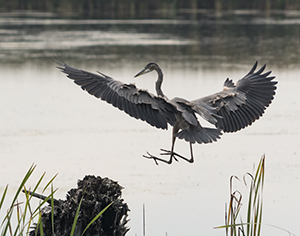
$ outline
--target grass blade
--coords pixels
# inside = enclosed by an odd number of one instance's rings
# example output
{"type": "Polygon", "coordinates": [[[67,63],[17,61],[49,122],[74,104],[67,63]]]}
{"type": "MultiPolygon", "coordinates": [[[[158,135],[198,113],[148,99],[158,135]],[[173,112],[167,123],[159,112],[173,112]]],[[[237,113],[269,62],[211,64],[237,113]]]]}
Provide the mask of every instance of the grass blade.
{"type": "Polygon", "coordinates": [[[4,190],[3,194],[1,198],[0,205],[0,209],[1,209],[5,198],[7,193],[8,187],[8,186],[7,184],[4,190]]]}
{"type": "Polygon", "coordinates": [[[114,203],[112,202],[106,206],[101,212],[97,214],[98,215],[94,217],[91,221],[86,227],[81,235],[83,235],[90,226],[90,225],[96,221],[109,207],[114,203]]]}
{"type": "Polygon", "coordinates": [[[83,196],[85,195],[83,195],[80,201],[77,209],[76,212],[73,223],[70,236],[73,236],[75,231],[76,225],[78,219],[79,213],[83,199],[83,196]]]}
{"type": "Polygon", "coordinates": [[[40,235],[43,236],[44,235],[42,223],[41,214],[40,212],[39,217],[40,225],[39,223],[40,235]]]}
{"type": "MultiPolygon", "coordinates": [[[[39,216],[39,225],[35,228],[37,229],[36,233],[40,231],[43,236],[43,232],[41,218],[41,207],[47,202],[52,203],[52,207],[53,209],[55,199],[52,197],[57,190],[53,191],[53,184],[51,187],[51,194],[43,199],[36,209],[32,209],[30,202],[33,196],[39,195],[35,192],[41,184],[45,176],[44,172],[41,177],[40,177],[34,187],[33,191],[27,191],[25,185],[35,169],[36,165],[32,164],[29,169],[24,176],[15,194],[12,198],[10,205],[4,218],[1,222],[0,227],[1,232],[0,235],[2,236],[11,235],[9,236],[18,235],[28,235],[34,218],[39,216]],[[18,200],[22,189],[25,194],[25,202],[19,203],[18,200]],[[17,218],[16,220],[12,221],[13,217],[17,218]]],[[[2,209],[4,201],[7,196],[8,188],[7,184],[0,199],[0,209],[2,209]]],[[[52,184],[57,174],[46,184],[46,187],[42,190],[44,191],[52,184]]]]}
{"type": "Polygon", "coordinates": [[[54,231],[55,233],[54,228],[54,197],[53,184],[51,184],[51,220],[52,232],[54,236],[54,231]]]}
{"type": "MultiPolygon", "coordinates": [[[[4,226],[4,229],[2,235],[6,235],[8,228],[10,231],[10,235],[13,235],[11,223],[10,221],[12,217],[14,207],[18,206],[18,203],[16,204],[17,199],[23,187],[31,175],[34,170],[36,166],[35,165],[31,165],[31,166],[25,175],[21,182],[21,183],[18,188],[16,193],[15,194],[10,206],[6,215],[3,220],[1,224],[1,227],[4,226]],[[5,227],[4,225],[5,223],[5,227]]],[[[7,188],[5,191],[5,194],[2,196],[1,201],[3,204],[4,198],[6,195],[7,188]]],[[[19,223],[19,220],[18,221],[19,223]]]]}
{"type": "Polygon", "coordinates": [[[20,193],[23,188],[23,187],[29,178],[36,167],[36,165],[32,165],[26,174],[21,183],[18,189],[12,202],[11,206],[13,206],[16,201],[16,200],[20,193]]]}
{"type": "MultiPolygon", "coordinates": [[[[32,192],[36,192],[36,191],[43,179],[46,173],[44,172],[40,178],[32,191],[32,192]]],[[[30,195],[30,199],[34,196],[30,195]]]]}
{"type": "MultiPolygon", "coordinates": [[[[41,207],[47,202],[48,202],[52,195],[51,193],[49,196],[48,196],[44,199],[43,200],[34,211],[33,214],[35,214],[33,215],[38,214],[38,212],[39,212],[41,207]]],[[[57,189],[53,192],[54,193],[55,193],[57,189]]]]}
{"type": "Polygon", "coordinates": [[[44,192],[54,180],[57,176],[59,174],[55,174],[53,178],[47,183],[42,192],[44,192]]]}
{"type": "Polygon", "coordinates": [[[257,168],[254,172],[254,176],[248,172],[244,177],[244,182],[247,187],[247,184],[245,178],[247,175],[251,179],[249,187],[248,201],[247,210],[247,220],[244,224],[241,218],[240,221],[242,223],[237,223],[238,217],[239,216],[242,204],[241,200],[243,195],[238,191],[232,191],[232,180],[234,176],[231,176],[230,181],[230,200],[228,208],[228,214],[226,209],[225,213],[226,217],[226,221],[224,226],[216,227],[217,228],[226,228],[226,235],[237,236],[235,235],[260,236],[261,231],[263,207],[263,194],[264,180],[265,156],[263,156],[260,161],[257,168]]]}

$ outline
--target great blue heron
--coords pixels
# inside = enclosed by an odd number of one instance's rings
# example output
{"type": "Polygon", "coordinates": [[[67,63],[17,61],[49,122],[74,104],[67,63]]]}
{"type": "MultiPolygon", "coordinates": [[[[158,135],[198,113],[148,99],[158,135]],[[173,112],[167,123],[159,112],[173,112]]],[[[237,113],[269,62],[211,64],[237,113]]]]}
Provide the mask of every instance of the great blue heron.
{"type": "Polygon", "coordinates": [[[250,125],[262,115],[273,99],[275,93],[277,81],[272,81],[275,77],[270,75],[271,71],[264,73],[265,65],[262,68],[255,72],[257,65],[257,61],[248,74],[234,84],[233,81],[227,78],[224,83],[223,90],[215,94],[191,101],[176,97],[170,100],[163,93],[161,87],[163,80],[163,73],[159,66],[155,63],[150,63],[146,65],[144,69],[134,76],[137,77],[152,71],[156,71],[158,75],[156,86],[157,97],[146,90],[139,89],[133,84],[125,84],[99,72],[96,74],[71,67],[66,64],[61,64],[58,68],[84,90],[98,98],[104,100],[135,118],[145,121],[151,125],[163,129],[167,129],[168,124],[173,126],[171,150],[161,149],[161,155],[168,155],[170,159],[166,160],[147,153],[144,157],[153,159],[157,165],[159,160],[171,165],[173,159],[177,161],[180,158],[191,163],[194,163],[192,144],[196,143],[210,143],[219,139],[223,132],[235,132],[250,125]],[[183,139],[190,143],[190,159],[178,154],[174,151],[174,147],[176,138],[183,139]],[[207,121],[217,128],[207,128],[201,126],[196,116],[196,113],[207,121]]]}

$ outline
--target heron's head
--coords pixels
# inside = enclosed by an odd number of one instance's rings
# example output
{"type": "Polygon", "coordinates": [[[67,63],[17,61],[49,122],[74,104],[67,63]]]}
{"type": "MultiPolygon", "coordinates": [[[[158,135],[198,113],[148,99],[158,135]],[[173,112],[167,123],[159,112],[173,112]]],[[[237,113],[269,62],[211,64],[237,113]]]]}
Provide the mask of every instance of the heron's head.
{"type": "Polygon", "coordinates": [[[154,70],[156,70],[160,67],[155,63],[148,63],[143,70],[142,70],[133,77],[137,77],[139,76],[150,72],[154,70]]]}

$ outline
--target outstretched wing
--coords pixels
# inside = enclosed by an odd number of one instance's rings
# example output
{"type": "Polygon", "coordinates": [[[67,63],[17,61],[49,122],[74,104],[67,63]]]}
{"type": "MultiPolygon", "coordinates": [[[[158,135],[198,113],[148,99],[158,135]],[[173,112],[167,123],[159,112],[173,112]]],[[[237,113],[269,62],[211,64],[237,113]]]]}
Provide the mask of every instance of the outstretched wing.
{"type": "Polygon", "coordinates": [[[174,106],[168,102],[165,98],[156,96],[145,90],[140,90],[133,84],[125,84],[101,73],[96,74],[81,70],[71,67],[66,64],[58,64],[60,65],[59,69],[71,79],[84,90],[98,98],[99,98],[113,105],[136,119],[140,119],[158,128],[167,129],[167,124],[173,125],[175,122],[175,113],[178,112],[174,106]]]}
{"type": "Polygon", "coordinates": [[[209,105],[217,109],[216,113],[223,118],[216,117],[217,120],[216,127],[226,132],[234,132],[246,127],[246,126],[250,125],[261,116],[263,115],[264,111],[269,105],[274,98],[277,81],[272,81],[276,76],[269,76],[271,71],[263,73],[265,69],[266,65],[265,65],[255,73],[257,62],[256,62],[250,72],[241,79],[235,84],[229,79],[225,80],[223,91],[215,94],[192,101],[192,102],[201,107],[209,105]]]}

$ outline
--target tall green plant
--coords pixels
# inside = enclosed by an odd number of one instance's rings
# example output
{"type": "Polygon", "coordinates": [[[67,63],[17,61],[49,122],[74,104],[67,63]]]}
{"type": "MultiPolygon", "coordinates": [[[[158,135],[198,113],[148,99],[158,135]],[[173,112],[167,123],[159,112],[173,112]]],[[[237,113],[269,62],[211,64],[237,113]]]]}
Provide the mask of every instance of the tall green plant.
{"type": "MultiPolygon", "coordinates": [[[[26,189],[25,185],[35,169],[37,165],[32,165],[27,172],[21,182],[18,188],[8,209],[3,209],[3,204],[6,199],[7,195],[8,185],[6,187],[1,197],[0,206],[0,211],[6,211],[4,218],[1,222],[0,226],[1,236],[12,235],[28,235],[31,226],[34,219],[39,216],[39,210],[47,201],[51,196],[50,194],[44,201],[40,202],[36,208],[32,210],[32,206],[30,205],[30,201],[32,197],[26,189]],[[26,193],[25,196],[25,202],[19,202],[18,199],[22,190],[26,193]]],[[[41,183],[44,178],[45,174],[44,172],[39,179],[34,187],[32,192],[35,193],[38,188],[41,184],[41,183]]],[[[44,192],[53,181],[55,179],[56,175],[45,185],[47,186],[43,190],[44,192]]]]}
{"type": "Polygon", "coordinates": [[[248,203],[247,225],[247,236],[259,236],[261,231],[262,214],[263,200],[264,175],[265,171],[265,156],[263,156],[257,168],[254,178],[251,174],[247,173],[251,178],[251,182],[250,187],[248,203]]]}
{"type": "MultiPolygon", "coordinates": [[[[232,182],[234,178],[239,179],[235,176],[231,176],[230,181],[230,200],[228,208],[225,212],[225,226],[214,227],[219,229],[224,227],[226,230],[226,236],[260,236],[261,234],[262,219],[263,209],[263,189],[264,185],[265,163],[265,156],[263,156],[260,161],[256,171],[253,175],[249,173],[245,174],[243,179],[246,186],[247,186],[246,179],[247,176],[250,177],[250,181],[249,190],[247,212],[246,222],[242,222],[242,217],[240,216],[240,212],[242,205],[242,195],[238,190],[232,191],[232,182]]],[[[290,235],[296,236],[289,231],[282,228],[272,225],[267,225],[278,229],[284,231],[290,235]]]]}
{"type": "Polygon", "coordinates": [[[246,222],[243,222],[240,216],[240,212],[242,205],[242,196],[241,192],[237,190],[233,191],[232,188],[232,182],[234,178],[239,179],[235,176],[230,177],[230,199],[228,208],[225,213],[225,225],[215,228],[226,228],[226,236],[241,236],[239,235],[248,236],[259,236],[261,232],[262,213],[263,203],[263,190],[264,184],[265,162],[265,156],[263,156],[260,161],[256,171],[254,175],[247,173],[244,177],[244,182],[246,186],[246,177],[249,176],[250,178],[250,182],[248,199],[247,218],[246,222]]]}
{"type": "MultiPolygon", "coordinates": [[[[45,192],[51,184],[51,193],[47,196],[41,195],[36,192],[42,181],[44,178],[45,174],[44,172],[38,180],[32,191],[28,191],[25,186],[28,180],[32,174],[36,167],[36,165],[32,165],[27,172],[21,182],[18,188],[8,209],[2,209],[4,201],[6,200],[8,188],[8,185],[6,186],[2,195],[0,199],[0,213],[5,210],[4,218],[1,222],[0,227],[0,236],[14,235],[29,235],[30,228],[33,224],[34,220],[37,220],[37,225],[35,233],[37,235],[38,231],[40,236],[44,235],[43,229],[42,218],[41,210],[45,203],[49,203],[51,207],[51,213],[52,231],[53,233],[55,228],[54,221],[54,194],[57,190],[53,190],[53,182],[57,175],[56,175],[49,181],[47,183],[41,192],[45,192]],[[33,209],[31,202],[32,197],[37,197],[41,200],[37,206],[33,209]],[[22,190],[25,194],[25,202],[19,202],[18,199],[22,190]]],[[[80,208],[84,197],[84,193],[77,209],[74,219],[72,229],[70,236],[74,236],[76,224],[79,216],[80,208]]],[[[84,230],[81,235],[84,235],[85,231],[114,203],[112,202],[107,206],[100,212],[94,217],[84,230]]]]}

